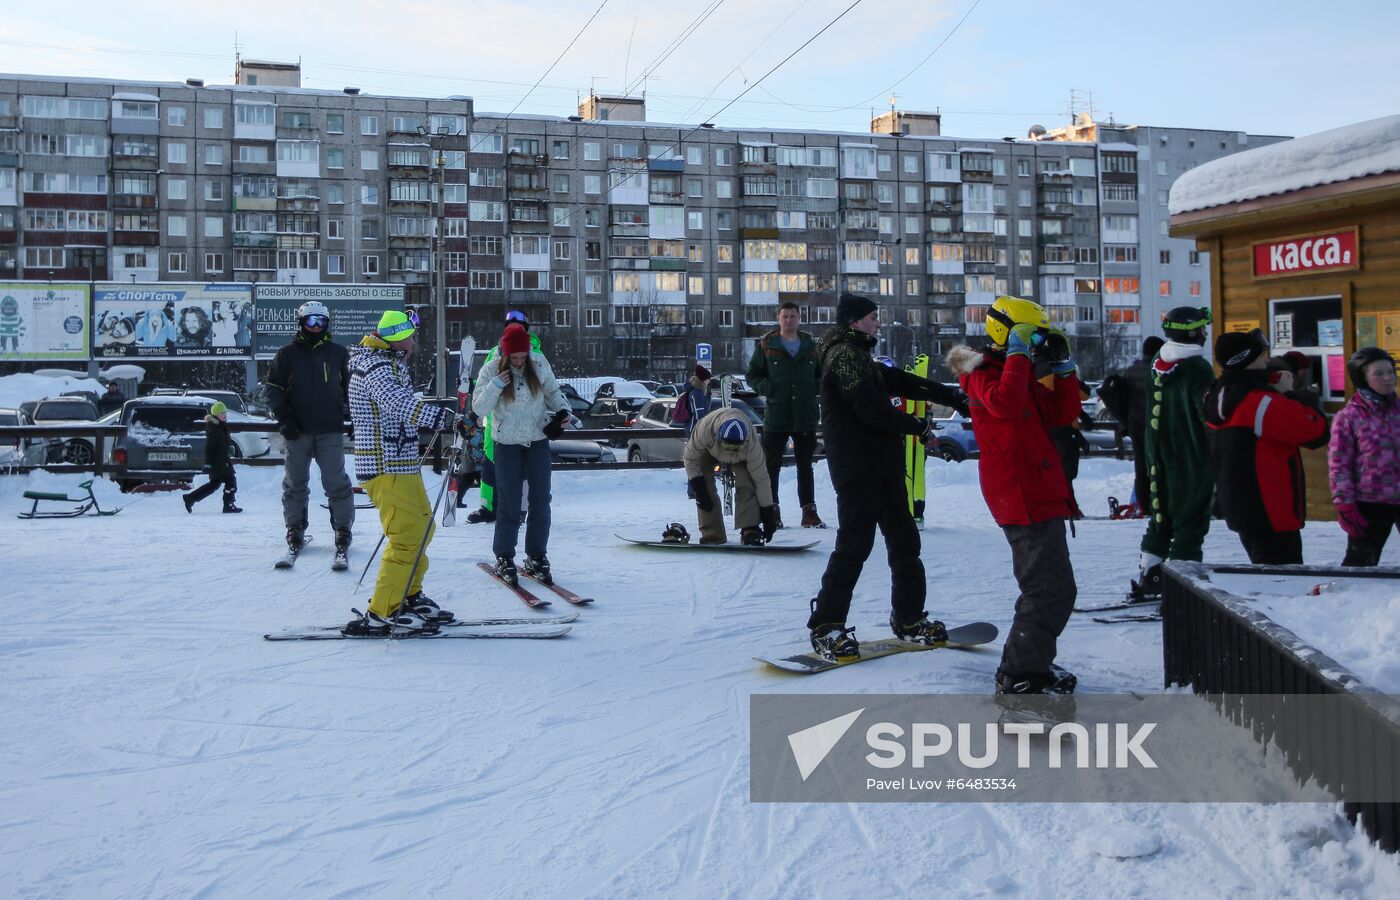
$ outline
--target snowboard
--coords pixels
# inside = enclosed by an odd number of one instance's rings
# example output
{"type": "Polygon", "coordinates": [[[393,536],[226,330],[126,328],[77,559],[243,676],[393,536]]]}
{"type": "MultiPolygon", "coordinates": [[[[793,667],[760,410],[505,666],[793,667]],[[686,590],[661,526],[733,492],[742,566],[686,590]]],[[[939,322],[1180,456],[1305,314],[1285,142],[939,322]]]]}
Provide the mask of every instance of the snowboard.
{"type": "MultiPolygon", "coordinates": [[[[455,435],[449,462],[447,494],[441,520],[444,527],[455,526],[458,496],[462,491],[462,484],[465,478],[470,457],[464,441],[455,435]]],[[[460,346],[459,378],[457,390],[457,413],[459,417],[466,416],[470,407],[471,379],[471,368],[474,362],[475,338],[468,336],[462,339],[460,346]]]]}
{"type": "Polygon", "coordinates": [[[679,543],[656,540],[636,539],[614,534],[619,539],[636,545],[672,549],[730,551],[770,553],[801,552],[815,546],[820,542],[814,541],[799,544],[773,543],[755,546],[745,545],[736,541],[722,544],[679,543]]]}
{"type": "Polygon", "coordinates": [[[461,629],[441,629],[435,632],[415,633],[400,635],[347,635],[340,631],[341,626],[294,629],[264,635],[265,639],[271,641],[379,640],[477,639],[548,639],[561,637],[569,633],[571,626],[565,625],[556,627],[526,631],[500,632],[486,632],[461,629]]]}
{"type": "Polygon", "coordinates": [[[1079,607],[1072,610],[1077,613],[1099,613],[1146,608],[1156,608],[1161,602],[1161,597],[1138,600],[1129,600],[1121,602],[1091,607],[1079,607]]]}
{"type": "MultiPolygon", "coordinates": [[[[916,522],[922,527],[925,507],[925,446],[916,435],[906,435],[905,440],[905,483],[910,511],[916,522]]],[[[922,379],[928,379],[929,359],[927,355],[918,355],[911,364],[905,367],[905,371],[922,379]]],[[[928,404],[926,400],[906,399],[904,403],[904,411],[920,419],[926,418],[928,404]]]]}
{"type": "Polygon", "coordinates": [[[1103,624],[1109,624],[1135,622],[1162,622],[1162,616],[1160,612],[1155,613],[1137,614],[1129,614],[1113,616],[1096,616],[1092,618],[1092,621],[1103,624]]]}
{"type": "MultiPolygon", "coordinates": [[[[777,669],[798,674],[814,674],[896,654],[939,649],[939,647],[890,637],[860,642],[860,656],[854,659],[838,661],[829,660],[811,651],[788,656],[754,657],[760,661],[777,669]]],[[[950,648],[969,647],[990,643],[999,635],[996,625],[985,622],[975,622],[948,629],[948,640],[945,646],[950,648]]]]}

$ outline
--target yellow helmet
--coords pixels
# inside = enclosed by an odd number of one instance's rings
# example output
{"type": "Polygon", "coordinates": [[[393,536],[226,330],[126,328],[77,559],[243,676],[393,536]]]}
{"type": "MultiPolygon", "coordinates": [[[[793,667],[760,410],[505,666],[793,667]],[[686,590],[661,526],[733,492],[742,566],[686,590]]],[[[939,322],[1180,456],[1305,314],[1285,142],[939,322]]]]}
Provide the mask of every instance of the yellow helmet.
{"type": "Polygon", "coordinates": [[[1011,328],[1019,324],[1031,324],[1044,328],[1050,328],[1050,323],[1043,307],[1031,300],[1004,295],[999,297],[990,308],[985,321],[988,337],[998,346],[1005,345],[1011,328]]]}

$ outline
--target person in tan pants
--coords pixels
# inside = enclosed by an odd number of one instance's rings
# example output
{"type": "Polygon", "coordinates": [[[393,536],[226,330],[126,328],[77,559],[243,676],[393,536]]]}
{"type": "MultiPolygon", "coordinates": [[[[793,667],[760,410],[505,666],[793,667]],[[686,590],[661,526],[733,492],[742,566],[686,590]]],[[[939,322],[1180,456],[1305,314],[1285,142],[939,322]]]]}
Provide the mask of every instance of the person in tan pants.
{"type": "Polygon", "coordinates": [[[735,484],[735,524],[740,530],[741,543],[755,547],[770,540],[777,527],[777,516],[765,457],[758,436],[743,413],[733,408],[722,407],[707,414],[695,425],[683,453],[684,467],[697,505],[702,544],[722,544],[727,542],[726,530],[713,475],[720,465],[729,465],[733,471],[735,484]]]}

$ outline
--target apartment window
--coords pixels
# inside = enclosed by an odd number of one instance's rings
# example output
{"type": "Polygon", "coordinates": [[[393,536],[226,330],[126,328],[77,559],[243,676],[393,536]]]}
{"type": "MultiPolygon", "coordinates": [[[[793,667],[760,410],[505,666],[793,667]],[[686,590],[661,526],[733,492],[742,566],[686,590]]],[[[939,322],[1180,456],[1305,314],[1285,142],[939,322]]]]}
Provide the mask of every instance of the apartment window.
{"type": "Polygon", "coordinates": [[[236,159],[239,163],[257,163],[264,164],[269,161],[268,149],[266,145],[241,145],[237,147],[236,159]]]}
{"type": "Polygon", "coordinates": [[[213,166],[222,165],[224,162],[224,147],[219,144],[207,144],[205,150],[204,161],[206,165],[213,166]]]}
{"type": "Polygon", "coordinates": [[[571,276],[568,274],[555,274],[553,277],[553,289],[555,293],[562,294],[567,294],[571,292],[571,276]]]}
{"type": "Polygon", "coordinates": [[[1159,251],[1159,264],[1165,265],[1169,265],[1171,261],[1171,251],[1164,249],[1159,251]]]}
{"type": "Polygon", "coordinates": [[[177,274],[182,274],[187,272],[187,254],[184,252],[171,252],[167,254],[167,268],[170,273],[177,274]]]}
{"type": "MultiPolygon", "coordinates": [[[[920,233],[920,216],[906,216],[904,219],[904,233],[913,235],[920,233]]],[[[1004,235],[1004,228],[1005,220],[999,218],[996,223],[1001,226],[999,233],[1004,235]]]]}
{"type": "Polygon", "coordinates": [[[731,179],[717,179],[715,182],[715,194],[717,199],[730,199],[733,195],[733,183],[731,179]]]}
{"type": "Polygon", "coordinates": [[[1076,262],[1080,264],[1098,264],[1098,249],[1094,247],[1076,247],[1076,262]]]}
{"type": "Polygon", "coordinates": [[[714,152],[715,166],[731,166],[733,163],[733,149],[726,147],[716,147],[714,152]]]}
{"type": "Polygon", "coordinates": [[[1191,281],[1189,284],[1189,292],[1191,297],[1201,297],[1201,281],[1191,281]]]}
{"type": "Polygon", "coordinates": [[[212,217],[204,217],[204,236],[211,238],[221,238],[224,234],[224,221],[222,217],[212,217]]]}
{"type": "Polygon", "coordinates": [[[186,216],[176,216],[172,215],[167,218],[167,235],[173,237],[186,237],[188,233],[186,216]]]}
{"type": "Polygon", "coordinates": [[[1192,266],[1200,266],[1200,252],[1196,250],[1188,251],[1188,263],[1192,266]]]}
{"type": "Polygon", "coordinates": [[[1171,280],[1161,280],[1159,283],[1159,296],[1163,297],[1167,297],[1171,296],[1171,280]]]}
{"type": "Polygon", "coordinates": [[[687,211],[687,230],[703,230],[704,226],[704,216],[703,212],[697,211],[687,211]]]}
{"type": "Polygon", "coordinates": [[[1133,174],[1137,173],[1137,155],[1130,153],[1103,153],[1103,171],[1107,173],[1133,174]]]}
{"type": "Polygon", "coordinates": [[[378,219],[363,219],[361,222],[361,239],[367,241],[377,241],[380,237],[380,223],[378,219]]]}
{"type": "Polygon", "coordinates": [[[553,175],[553,191],[557,193],[563,193],[567,194],[570,190],[570,178],[568,174],[561,173],[553,175]]]}
{"type": "Polygon", "coordinates": [[[379,167],[379,155],[378,151],[372,150],[360,150],[360,165],[362,170],[377,170],[379,167]]]}
{"type": "Polygon", "coordinates": [[[1130,202],[1136,203],[1137,199],[1137,184],[1103,184],[1103,196],[1105,201],[1130,202]]]}
{"type": "Polygon", "coordinates": [[[207,108],[203,110],[203,125],[205,129],[214,130],[219,130],[223,128],[223,110],[218,108],[207,108]]]}
{"type": "Polygon", "coordinates": [[[1156,164],[1155,169],[1157,176],[1166,176],[1168,172],[1167,162],[1163,160],[1159,160],[1156,164]]]}
{"type": "Polygon", "coordinates": [[[344,115],[340,113],[328,113],[326,120],[326,132],[331,133],[340,134],[344,133],[344,115]]]}
{"type": "Polygon", "coordinates": [[[361,135],[377,135],[379,132],[379,121],[378,116],[369,115],[361,117],[361,135]]]}
{"type": "Polygon", "coordinates": [[[907,296],[917,296],[920,292],[920,279],[916,277],[906,279],[905,292],[907,296]]]}
{"type": "Polygon", "coordinates": [[[344,149],[340,148],[327,148],[325,157],[327,169],[344,169],[344,149]]]}
{"type": "Polygon", "coordinates": [[[204,199],[207,201],[221,201],[225,199],[224,184],[222,180],[208,180],[204,182],[204,199]]]}
{"type": "Polygon", "coordinates": [[[703,296],[705,292],[705,280],[703,276],[689,276],[687,280],[687,293],[691,296],[703,296]]]}
{"type": "Polygon", "coordinates": [[[602,290],[602,275],[590,274],[585,276],[585,293],[592,295],[601,294],[602,290]]]}
{"type": "Polygon", "coordinates": [[[327,238],[333,240],[343,239],[343,222],[339,219],[327,219],[327,238]]]}
{"type": "Polygon", "coordinates": [[[585,241],[584,245],[585,249],[585,259],[592,261],[597,261],[601,259],[601,241],[585,241]]]}
{"type": "Polygon", "coordinates": [[[734,326],[734,311],[731,309],[722,309],[717,311],[718,326],[727,328],[734,326]]]}
{"type": "MultiPolygon", "coordinates": [[[[552,223],[554,227],[567,228],[570,224],[572,212],[571,208],[561,206],[552,208],[552,223]]],[[[513,218],[519,219],[521,216],[513,216],[513,218]]]]}
{"type": "Polygon", "coordinates": [[[547,289],[547,278],[549,273],[541,271],[523,270],[513,270],[511,274],[512,290],[535,290],[542,291],[547,289]]]}
{"type": "Polygon", "coordinates": [[[715,216],[715,228],[722,231],[733,230],[733,213],[729,211],[716,211],[715,216]]]}
{"type": "Polygon", "coordinates": [[[345,188],[344,184],[333,183],[325,185],[327,204],[339,205],[345,203],[345,188]]]}
{"type": "Polygon", "coordinates": [[[361,185],[361,204],[367,206],[378,205],[379,201],[379,188],[368,185],[361,185]]]}
{"type": "Polygon", "coordinates": [[[730,276],[718,276],[716,279],[716,291],[719,296],[731,296],[733,293],[733,287],[734,279],[730,276]]]}
{"type": "Polygon", "coordinates": [[[362,272],[364,276],[377,276],[380,272],[380,258],[376,255],[366,255],[362,257],[362,272]]]}
{"type": "Polygon", "coordinates": [[[478,269],[471,272],[469,281],[471,289],[484,290],[502,290],[504,286],[504,272],[497,270],[482,270],[478,269]]]}
{"type": "MultiPolygon", "coordinates": [[[[171,127],[184,127],[187,122],[187,111],[185,107],[179,106],[172,106],[167,108],[167,124],[171,127]]],[[[70,109],[70,116],[73,114],[70,109]]]]}
{"type": "Polygon", "coordinates": [[[171,200],[183,200],[187,199],[187,193],[188,185],[185,178],[167,180],[167,198],[171,200]]]}
{"type": "Polygon", "coordinates": [[[911,174],[918,174],[918,154],[902,154],[903,172],[911,174]]]}
{"type": "Polygon", "coordinates": [[[891,154],[882,152],[877,154],[877,166],[879,172],[888,172],[892,171],[892,165],[891,154]]]}
{"type": "Polygon", "coordinates": [[[592,328],[601,327],[602,323],[602,310],[599,308],[590,308],[585,310],[585,326],[592,328]]]}
{"type": "Polygon", "coordinates": [[[584,142],[584,159],[587,161],[596,161],[600,160],[601,146],[599,142],[584,142]]]}
{"type": "Polygon", "coordinates": [[[345,258],[343,254],[327,254],[327,273],[330,275],[344,275],[345,271],[344,262],[345,258]]]}
{"type": "Polygon", "coordinates": [[[206,253],[205,256],[204,268],[205,274],[221,274],[224,270],[224,253],[206,253]]]}

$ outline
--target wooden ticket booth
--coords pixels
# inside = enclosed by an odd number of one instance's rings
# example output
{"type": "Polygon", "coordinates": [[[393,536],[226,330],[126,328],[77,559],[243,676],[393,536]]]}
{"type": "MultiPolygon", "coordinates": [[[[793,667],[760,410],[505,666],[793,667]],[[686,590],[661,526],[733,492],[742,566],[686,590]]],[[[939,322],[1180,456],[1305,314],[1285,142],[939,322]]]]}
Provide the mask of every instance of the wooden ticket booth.
{"type": "MultiPolygon", "coordinates": [[[[1360,346],[1378,346],[1400,357],[1400,116],[1390,116],[1236,154],[1201,166],[1182,175],[1171,191],[1170,235],[1195,238],[1198,249],[1209,253],[1214,331],[1263,329],[1275,356],[1296,350],[1312,358],[1312,383],[1319,387],[1329,414],[1338,410],[1352,391],[1345,374],[1345,360],[1360,346]]],[[[1324,449],[1304,452],[1308,491],[1308,518],[1333,519],[1324,449]]]]}

